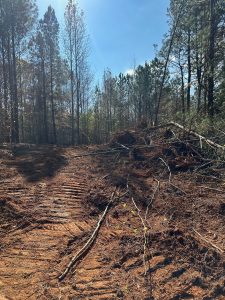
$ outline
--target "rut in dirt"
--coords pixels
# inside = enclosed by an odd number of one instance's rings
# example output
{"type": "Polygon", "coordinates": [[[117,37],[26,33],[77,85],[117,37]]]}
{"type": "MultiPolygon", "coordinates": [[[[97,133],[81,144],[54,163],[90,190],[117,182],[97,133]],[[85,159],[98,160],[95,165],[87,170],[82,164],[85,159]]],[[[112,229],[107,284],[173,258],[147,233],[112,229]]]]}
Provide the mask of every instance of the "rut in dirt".
{"type": "Polygon", "coordinates": [[[110,274],[101,248],[110,241],[110,237],[116,234],[111,233],[101,238],[96,249],[88,255],[77,271],[75,276],[71,274],[59,285],[58,277],[75,252],[81,247],[92,231],[98,219],[98,214],[93,218],[87,210],[85,201],[89,196],[89,190],[96,180],[96,174],[89,170],[92,165],[92,159],[84,159],[75,157],[79,154],[79,150],[67,151],[61,153],[50,148],[36,147],[38,148],[18,149],[16,153],[15,160],[7,162],[7,167],[16,168],[19,173],[16,177],[9,178],[1,182],[0,189],[1,195],[4,195],[4,226],[1,226],[1,246],[0,275],[0,284],[1,290],[0,295],[6,299],[54,299],[60,295],[64,299],[116,299],[118,292],[118,285],[110,274]],[[48,168],[54,164],[54,170],[48,168]],[[17,216],[15,219],[15,211],[17,216]]]}
{"type": "MultiPolygon", "coordinates": [[[[82,203],[87,191],[87,185],[85,182],[85,178],[76,171],[74,164],[71,160],[56,176],[46,180],[41,174],[44,168],[35,164],[36,175],[39,173],[39,181],[35,180],[35,184],[32,183],[28,184],[20,177],[16,182],[13,180],[5,180],[0,187],[0,194],[16,203],[20,210],[18,217],[19,224],[10,227],[10,232],[3,231],[1,239],[1,254],[0,269],[1,279],[0,284],[2,293],[10,299],[20,299],[37,299],[38,295],[43,293],[43,285],[56,277],[58,272],[57,267],[60,253],[62,252],[71,238],[82,234],[90,229],[90,225],[84,219],[85,212],[82,203]],[[31,289],[33,289],[33,295],[31,295],[31,289]]],[[[20,156],[16,162],[12,162],[20,169],[25,176],[30,175],[31,167],[31,162],[24,164],[23,160],[27,160],[27,152],[26,157],[20,156]]],[[[55,157],[46,156],[46,152],[39,151],[36,156],[45,157],[44,163],[47,160],[54,162],[55,157]]],[[[10,205],[9,207],[8,224],[14,217],[10,212],[10,205]]],[[[5,229],[7,229],[7,217],[5,223],[5,229]]],[[[29,150],[28,154],[33,155],[29,150]]],[[[7,206],[9,201],[6,202],[5,206],[7,206]]]]}

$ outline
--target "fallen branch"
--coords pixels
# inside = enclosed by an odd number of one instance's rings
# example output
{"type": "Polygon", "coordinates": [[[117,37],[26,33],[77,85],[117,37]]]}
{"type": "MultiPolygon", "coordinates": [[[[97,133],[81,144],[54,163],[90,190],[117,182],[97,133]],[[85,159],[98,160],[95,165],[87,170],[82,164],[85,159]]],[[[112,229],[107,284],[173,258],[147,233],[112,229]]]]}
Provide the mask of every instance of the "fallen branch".
{"type": "Polygon", "coordinates": [[[168,180],[170,185],[171,183],[171,178],[172,174],[169,166],[163,159],[159,157],[159,161],[160,159],[167,168],[169,172],[169,179],[168,180]]]}
{"type": "Polygon", "coordinates": [[[225,190],[215,188],[204,186],[198,186],[201,188],[209,190],[216,191],[220,193],[223,193],[224,195],[225,191],[225,190]]]}
{"type": "Polygon", "coordinates": [[[211,146],[215,148],[219,149],[223,151],[225,151],[225,147],[216,143],[209,139],[199,134],[192,130],[190,130],[179,124],[175,122],[171,121],[171,122],[157,126],[149,128],[149,130],[153,130],[161,128],[169,127],[170,126],[174,126],[180,129],[189,134],[191,134],[200,139],[201,143],[203,141],[210,145],[211,146]]]}
{"type": "Polygon", "coordinates": [[[152,203],[155,198],[156,194],[159,189],[160,185],[160,181],[154,178],[155,181],[157,181],[157,185],[153,193],[150,201],[147,206],[145,214],[145,221],[147,221],[147,217],[150,205],[152,205],[152,203]]]}
{"type": "Polygon", "coordinates": [[[143,226],[143,235],[144,239],[143,250],[143,262],[145,273],[144,271],[145,277],[147,273],[146,262],[146,257],[147,241],[147,237],[146,233],[148,228],[147,225],[146,225],[144,220],[141,215],[141,212],[136,203],[133,197],[131,197],[131,199],[139,217],[143,226]]]}
{"type": "Polygon", "coordinates": [[[169,177],[168,181],[170,185],[174,188],[178,190],[183,194],[187,195],[187,193],[183,190],[177,186],[172,183],[171,180],[172,175],[169,165],[161,158],[158,159],[161,160],[167,168],[169,172],[169,177]]]}
{"type": "MultiPolygon", "coordinates": [[[[186,144],[192,151],[193,152],[203,161],[208,161],[208,159],[206,159],[203,157],[202,156],[199,152],[195,149],[194,148],[188,141],[186,144]]],[[[183,142],[185,142],[184,140],[183,142]]]]}
{"type": "MultiPolygon", "coordinates": [[[[151,299],[152,297],[152,277],[150,272],[148,272],[149,269],[150,271],[149,252],[148,239],[147,232],[149,228],[147,227],[148,223],[146,219],[146,214],[144,220],[142,216],[141,215],[141,211],[138,207],[135,201],[129,186],[128,179],[129,179],[129,175],[128,174],[127,181],[127,189],[131,198],[133,204],[137,212],[139,218],[142,224],[143,228],[143,240],[144,238],[143,247],[143,261],[144,271],[144,275],[147,281],[147,285],[149,288],[149,292],[151,299]],[[148,265],[148,269],[147,271],[146,263],[147,261],[148,265]],[[148,252],[146,256],[146,254],[147,250],[148,252]]],[[[153,199],[159,187],[159,181],[156,189],[152,198],[153,199]]]]}
{"type": "Polygon", "coordinates": [[[94,156],[103,154],[116,153],[123,151],[120,149],[112,149],[110,150],[95,152],[85,153],[77,155],[74,155],[73,158],[76,158],[88,156],[94,156]]]}
{"type": "Polygon", "coordinates": [[[198,231],[193,228],[193,231],[205,242],[209,244],[218,251],[219,251],[220,254],[223,254],[224,252],[224,250],[223,250],[207,239],[201,235],[198,231]]]}
{"type": "Polygon", "coordinates": [[[92,245],[94,242],[98,234],[100,228],[106,216],[106,215],[114,200],[115,192],[113,192],[111,196],[111,198],[102,215],[99,221],[98,222],[96,227],[91,236],[83,247],[77,253],[71,260],[62,274],[58,277],[59,281],[62,281],[66,276],[71,269],[83,256],[92,245]]]}
{"type": "Polygon", "coordinates": [[[129,151],[130,149],[124,145],[120,143],[116,142],[116,144],[129,151]]]}
{"type": "Polygon", "coordinates": [[[143,236],[144,240],[143,249],[143,259],[144,271],[145,277],[147,273],[146,262],[146,251],[148,243],[147,236],[147,232],[148,228],[144,219],[142,218],[140,209],[138,207],[132,195],[129,185],[128,180],[129,176],[128,174],[127,183],[127,189],[129,193],[133,204],[137,212],[138,216],[141,221],[143,228],[143,236]]]}
{"type": "Polygon", "coordinates": [[[193,174],[198,177],[202,177],[203,179],[214,180],[215,181],[216,179],[217,182],[221,182],[221,178],[215,177],[217,176],[209,175],[204,175],[197,173],[193,174]]]}
{"type": "Polygon", "coordinates": [[[212,162],[214,161],[207,161],[209,162],[202,164],[204,165],[201,165],[196,168],[195,168],[194,172],[198,172],[197,171],[206,167],[214,163],[212,162]]]}
{"type": "Polygon", "coordinates": [[[184,190],[170,182],[170,185],[175,189],[178,191],[180,191],[182,194],[187,195],[187,194],[184,190]]]}

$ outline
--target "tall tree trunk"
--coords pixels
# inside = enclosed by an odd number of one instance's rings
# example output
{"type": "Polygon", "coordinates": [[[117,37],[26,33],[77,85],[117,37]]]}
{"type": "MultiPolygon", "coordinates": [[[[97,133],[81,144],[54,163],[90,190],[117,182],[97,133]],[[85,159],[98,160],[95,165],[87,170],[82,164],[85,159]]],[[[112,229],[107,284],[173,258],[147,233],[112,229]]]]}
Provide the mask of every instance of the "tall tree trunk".
{"type": "Polygon", "coordinates": [[[184,86],[184,74],[183,67],[184,66],[180,65],[181,81],[181,95],[182,111],[182,120],[184,126],[185,120],[185,101],[184,86]]]}
{"type": "Polygon", "coordinates": [[[8,99],[7,82],[7,73],[6,62],[4,46],[5,48],[5,42],[4,44],[5,39],[6,38],[2,37],[2,45],[1,49],[2,55],[2,59],[3,77],[3,85],[4,93],[3,91],[4,97],[4,120],[5,134],[4,140],[7,142],[9,142],[9,132],[7,132],[9,124],[8,111],[8,99]]]}
{"type": "Polygon", "coordinates": [[[47,110],[47,105],[46,88],[46,82],[45,67],[45,63],[43,58],[42,61],[42,78],[43,82],[42,83],[42,92],[43,110],[44,128],[44,143],[48,143],[48,127],[47,110]]]}
{"type": "Polygon", "coordinates": [[[13,104],[14,99],[13,88],[12,69],[11,54],[10,48],[11,50],[10,41],[10,37],[8,37],[7,40],[7,52],[8,70],[9,85],[10,101],[10,133],[9,135],[11,144],[13,141],[14,143],[14,129],[13,131],[14,125],[14,111],[13,107],[14,103],[13,104]]]}
{"type": "Polygon", "coordinates": [[[12,137],[12,142],[18,143],[19,141],[19,118],[18,109],[19,111],[18,102],[17,83],[17,76],[16,59],[15,40],[15,29],[13,25],[12,28],[12,61],[12,67],[13,73],[12,71],[13,81],[13,112],[12,137]]]}
{"type": "Polygon", "coordinates": [[[155,123],[156,126],[158,123],[158,118],[161,101],[163,92],[164,83],[166,78],[167,72],[167,68],[171,51],[175,36],[180,20],[182,13],[184,9],[184,1],[182,1],[179,8],[176,20],[173,26],[170,39],[166,60],[164,67],[163,75],[159,90],[158,102],[156,106],[155,123]]]}
{"type": "Polygon", "coordinates": [[[208,84],[207,77],[205,74],[204,79],[204,114],[207,114],[208,109],[207,102],[208,88],[208,84]]]}
{"type": "Polygon", "coordinates": [[[77,69],[76,71],[76,99],[77,97],[76,102],[76,113],[77,123],[76,121],[77,125],[77,144],[80,144],[80,93],[79,91],[80,87],[79,78],[77,77],[78,75],[77,69]]]}
{"type": "Polygon", "coordinates": [[[200,45],[199,46],[200,41],[199,41],[198,22],[198,13],[196,9],[195,18],[195,47],[196,73],[197,80],[198,84],[197,89],[197,111],[199,114],[201,107],[202,88],[202,54],[199,53],[199,48],[200,48],[202,44],[202,40],[200,45]]]}
{"type": "Polygon", "coordinates": [[[208,60],[209,64],[208,77],[208,113],[211,118],[214,116],[214,81],[215,61],[214,63],[215,57],[215,45],[216,33],[217,29],[215,12],[216,0],[210,0],[210,28],[209,45],[209,49],[208,60]]]}
{"type": "Polygon", "coordinates": [[[70,79],[71,97],[71,144],[74,145],[75,141],[75,136],[74,119],[74,80],[73,63],[73,55],[72,38],[72,34],[70,29],[69,36],[70,54],[70,79]]]}
{"type": "Polygon", "coordinates": [[[21,132],[21,139],[24,144],[24,111],[23,94],[23,89],[22,80],[22,76],[21,59],[19,54],[19,81],[20,97],[20,105],[21,109],[20,118],[21,124],[20,128],[21,132]]]}
{"type": "Polygon", "coordinates": [[[188,45],[187,49],[188,63],[188,80],[187,85],[188,83],[187,90],[187,112],[190,113],[191,99],[191,73],[192,69],[191,62],[191,32],[189,27],[188,32],[188,45]]]}
{"type": "Polygon", "coordinates": [[[51,58],[50,65],[50,90],[51,88],[50,93],[51,93],[50,96],[51,103],[52,117],[53,134],[53,143],[56,144],[57,142],[56,128],[55,117],[54,99],[53,82],[53,63],[51,58]]]}
{"type": "Polygon", "coordinates": [[[202,68],[199,64],[199,55],[200,54],[196,53],[196,65],[197,63],[196,72],[198,85],[197,88],[197,110],[198,114],[200,112],[201,104],[202,88],[202,68]]]}

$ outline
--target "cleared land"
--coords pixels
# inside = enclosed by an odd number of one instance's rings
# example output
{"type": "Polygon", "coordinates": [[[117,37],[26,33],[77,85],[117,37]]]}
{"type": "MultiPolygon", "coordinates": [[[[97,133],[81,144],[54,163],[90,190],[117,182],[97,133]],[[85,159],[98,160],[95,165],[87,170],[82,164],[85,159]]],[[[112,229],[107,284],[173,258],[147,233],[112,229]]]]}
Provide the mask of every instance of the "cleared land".
{"type": "Polygon", "coordinates": [[[171,139],[164,130],[159,132],[145,134],[133,132],[115,136],[110,145],[73,148],[63,148],[50,146],[18,145],[12,148],[6,145],[1,147],[0,163],[0,299],[95,299],[163,299],[167,300],[192,299],[225,299],[225,186],[225,171],[223,163],[204,161],[195,141],[185,142],[171,139]],[[115,192],[115,200],[106,217],[93,244],[62,281],[57,280],[72,258],[83,246],[91,236],[113,192],[115,192]]]}

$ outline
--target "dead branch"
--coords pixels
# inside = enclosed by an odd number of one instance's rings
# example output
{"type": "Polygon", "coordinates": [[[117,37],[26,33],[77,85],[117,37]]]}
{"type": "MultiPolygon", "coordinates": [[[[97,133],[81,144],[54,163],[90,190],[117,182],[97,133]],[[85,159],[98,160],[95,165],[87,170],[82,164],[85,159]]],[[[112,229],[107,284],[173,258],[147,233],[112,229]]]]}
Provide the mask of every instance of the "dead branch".
{"type": "MultiPolygon", "coordinates": [[[[148,241],[147,232],[149,228],[148,228],[147,224],[148,224],[147,220],[143,219],[143,218],[141,215],[141,211],[138,207],[132,195],[131,190],[130,191],[128,180],[129,176],[128,174],[127,183],[127,189],[131,198],[133,204],[137,212],[138,216],[141,221],[143,228],[143,236],[144,240],[143,247],[143,261],[144,271],[144,275],[145,277],[148,273],[148,276],[150,276],[150,282],[148,281],[150,296],[152,296],[152,282],[151,273],[149,274],[147,269],[146,262],[147,260],[148,266],[149,271],[150,269],[150,265],[148,252],[146,256],[146,254],[147,250],[149,253],[148,241]]],[[[145,278],[148,280],[148,277],[145,278]]],[[[159,182],[158,183],[159,185],[159,182]]]]}
{"type": "Polygon", "coordinates": [[[202,177],[203,179],[212,180],[219,182],[221,182],[221,179],[215,176],[211,175],[204,175],[197,173],[193,174],[198,177],[202,177]]]}
{"type": "Polygon", "coordinates": [[[142,218],[140,209],[138,207],[132,195],[129,185],[128,180],[129,176],[128,174],[127,183],[127,189],[131,197],[132,202],[137,212],[138,216],[141,221],[143,228],[143,235],[144,239],[143,250],[143,258],[144,272],[145,276],[147,274],[146,259],[146,251],[148,242],[146,233],[148,228],[146,224],[144,219],[142,218]]]}
{"type": "Polygon", "coordinates": [[[115,200],[116,199],[118,200],[127,194],[127,191],[121,195],[117,197],[115,197],[115,192],[117,191],[114,191],[111,196],[110,200],[96,226],[91,236],[82,248],[77,253],[71,260],[64,271],[58,278],[59,281],[62,281],[75,264],[81,259],[90,248],[93,244],[96,239],[100,228],[110,208],[115,200]]]}
{"type": "Polygon", "coordinates": [[[153,127],[148,128],[148,130],[156,130],[162,128],[168,127],[170,126],[174,126],[180,129],[189,134],[193,135],[199,139],[200,139],[200,142],[204,141],[205,142],[209,145],[215,148],[225,151],[225,147],[216,143],[209,139],[199,134],[192,130],[190,130],[186,128],[178,123],[171,121],[171,122],[164,124],[153,127]]]}
{"type": "Polygon", "coordinates": [[[115,198],[115,192],[113,192],[111,196],[111,198],[103,213],[94,230],[91,236],[86,243],[77,253],[71,260],[62,274],[58,277],[59,281],[62,281],[66,276],[71,269],[82,257],[90,248],[94,242],[98,234],[100,228],[105,218],[107,213],[113,202],[115,198]]]}
{"type": "Polygon", "coordinates": [[[165,124],[161,124],[156,126],[152,126],[145,129],[145,131],[149,132],[147,131],[153,131],[164,128],[171,126],[171,123],[167,123],[165,124]]]}
{"type": "Polygon", "coordinates": [[[194,148],[188,141],[186,144],[192,151],[193,152],[203,161],[207,161],[208,159],[203,158],[201,154],[195,149],[194,148]]]}
{"type": "Polygon", "coordinates": [[[220,149],[224,151],[225,151],[225,147],[216,143],[209,139],[208,139],[192,130],[189,130],[187,129],[183,126],[175,122],[171,122],[169,123],[173,126],[175,126],[181,129],[187,133],[191,134],[199,138],[201,142],[202,141],[204,141],[205,142],[211,146],[215,148],[220,149]]]}
{"type": "Polygon", "coordinates": [[[213,164],[214,161],[209,161],[201,165],[196,168],[195,168],[194,172],[198,172],[197,171],[206,167],[212,164],[213,164]]]}
{"type": "Polygon", "coordinates": [[[116,153],[121,152],[121,149],[110,149],[110,150],[95,152],[85,153],[77,155],[74,155],[73,158],[76,158],[88,156],[94,156],[104,154],[116,153]]]}
{"type": "Polygon", "coordinates": [[[168,180],[170,185],[177,190],[179,190],[183,194],[187,195],[187,193],[183,190],[177,186],[172,183],[171,180],[172,175],[169,165],[161,158],[159,158],[164,164],[167,168],[169,172],[169,178],[168,180]]]}
{"type": "Polygon", "coordinates": [[[225,191],[225,190],[215,188],[204,186],[198,186],[201,188],[214,191],[221,193],[223,193],[224,195],[225,191]]]}
{"type": "Polygon", "coordinates": [[[182,194],[187,195],[187,194],[184,190],[170,182],[170,185],[176,190],[181,192],[182,194]]]}
{"type": "Polygon", "coordinates": [[[111,173],[107,174],[102,177],[101,176],[101,180],[103,180],[107,178],[107,177],[111,175],[109,174],[111,173]]]}
{"type": "Polygon", "coordinates": [[[120,143],[116,142],[116,144],[129,151],[130,149],[124,145],[120,143]]]}
{"type": "Polygon", "coordinates": [[[133,204],[142,223],[143,227],[143,235],[144,239],[143,250],[143,262],[145,273],[144,271],[145,276],[147,274],[146,259],[147,240],[147,236],[146,233],[148,228],[144,220],[141,215],[141,212],[136,203],[133,197],[131,197],[132,201],[133,204]]]}
{"type": "Polygon", "coordinates": [[[156,194],[159,189],[160,185],[160,181],[154,178],[155,181],[157,181],[157,185],[153,193],[150,201],[147,206],[145,214],[145,221],[147,220],[147,216],[148,214],[149,208],[155,198],[156,194]]]}
{"type": "Polygon", "coordinates": [[[193,230],[198,236],[199,237],[205,242],[209,244],[214,248],[221,254],[225,253],[224,252],[224,250],[223,250],[207,239],[201,235],[198,231],[193,228],[192,228],[193,230]]]}
{"type": "Polygon", "coordinates": [[[171,176],[172,176],[170,168],[168,164],[161,158],[158,159],[161,160],[163,163],[167,168],[169,172],[169,179],[168,180],[170,185],[171,181],[171,176]]]}

